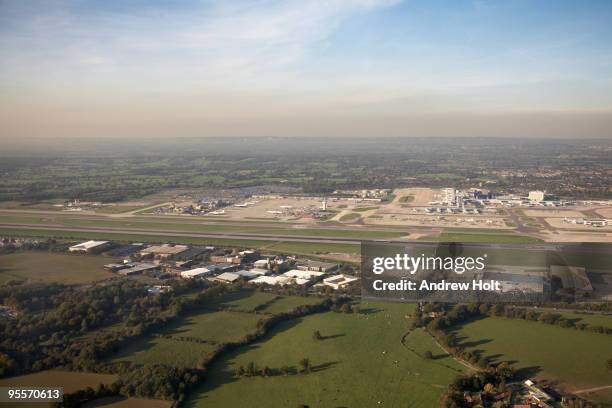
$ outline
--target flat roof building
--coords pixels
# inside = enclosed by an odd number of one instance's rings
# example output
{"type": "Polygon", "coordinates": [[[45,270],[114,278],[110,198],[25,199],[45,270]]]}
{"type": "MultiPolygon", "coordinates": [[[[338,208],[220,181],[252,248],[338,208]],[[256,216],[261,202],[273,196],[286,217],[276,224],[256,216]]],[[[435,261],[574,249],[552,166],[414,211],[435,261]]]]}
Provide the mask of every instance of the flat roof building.
{"type": "Polygon", "coordinates": [[[268,259],[261,259],[256,261],[252,264],[257,268],[268,268],[269,263],[268,259]]]}
{"type": "Polygon", "coordinates": [[[159,270],[160,266],[155,264],[149,263],[138,263],[133,266],[134,267],[119,270],[118,273],[122,275],[126,276],[159,270]]]}
{"type": "Polygon", "coordinates": [[[534,190],[536,191],[530,191],[528,197],[529,200],[532,201],[539,202],[544,201],[544,192],[539,190],[534,190]]]}
{"type": "Polygon", "coordinates": [[[311,280],[315,279],[324,275],[326,273],[322,272],[318,272],[309,270],[304,270],[294,269],[284,273],[283,276],[289,277],[292,278],[297,278],[311,280]]]}
{"type": "Polygon", "coordinates": [[[264,274],[259,274],[251,271],[249,270],[240,270],[233,272],[233,273],[247,279],[252,279],[262,275],[264,274]]]}
{"type": "Polygon", "coordinates": [[[252,280],[248,283],[257,284],[262,284],[275,285],[282,286],[290,284],[292,282],[292,278],[284,276],[260,276],[252,280]]]}
{"type": "Polygon", "coordinates": [[[248,271],[251,273],[257,274],[258,276],[267,275],[271,274],[271,271],[267,269],[257,268],[253,268],[248,271]]]}
{"type": "Polygon", "coordinates": [[[337,263],[325,262],[310,260],[306,260],[298,264],[296,268],[300,270],[309,271],[326,272],[330,272],[338,268],[339,265],[337,263]]]}
{"type": "Polygon", "coordinates": [[[144,249],[139,253],[142,255],[147,255],[152,254],[156,256],[167,257],[167,256],[179,254],[189,249],[189,247],[185,245],[180,245],[162,244],[164,245],[152,246],[144,249]]]}
{"type": "Polygon", "coordinates": [[[354,276],[340,274],[338,275],[330,276],[330,277],[323,279],[323,285],[331,287],[336,290],[343,288],[354,282],[359,280],[359,278],[354,276]]]}
{"type": "Polygon", "coordinates": [[[109,247],[109,241],[97,241],[91,240],[89,241],[83,242],[79,244],[69,247],[69,252],[84,252],[88,253],[93,252],[98,252],[103,250],[109,247]]]}
{"type": "Polygon", "coordinates": [[[212,273],[212,271],[206,267],[198,267],[200,268],[196,268],[181,272],[180,275],[183,278],[198,278],[213,274],[212,273]]]}
{"type": "Polygon", "coordinates": [[[232,283],[236,281],[241,278],[241,275],[240,275],[236,273],[229,272],[225,272],[213,278],[213,280],[220,282],[227,283],[232,283]]]}

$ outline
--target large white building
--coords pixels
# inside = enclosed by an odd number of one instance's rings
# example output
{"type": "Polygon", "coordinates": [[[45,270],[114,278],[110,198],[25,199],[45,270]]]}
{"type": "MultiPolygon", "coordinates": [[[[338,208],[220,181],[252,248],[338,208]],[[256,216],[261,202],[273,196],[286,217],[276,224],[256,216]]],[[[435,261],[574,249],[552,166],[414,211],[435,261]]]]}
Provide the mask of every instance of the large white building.
{"type": "Polygon", "coordinates": [[[539,190],[534,190],[536,191],[530,191],[528,197],[529,200],[531,201],[540,202],[544,200],[544,192],[539,190]]]}
{"type": "Polygon", "coordinates": [[[277,285],[282,286],[287,285],[292,283],[292,278],[284,276],[261,276],[249,281],[249,283],[256,284],[260,284],[277,285]]]}
{"type": "Polygon", "coordinates": [[[301,262],[296,266],[296,270],[297,269],[305,271],[326,272],[330,272],[338,268],[339,265],[337,263],[325,262],[310,260],[306,260],[301,262]]]}
{"type": "Polygon", "coordinates": [[[236,273],[229,272],[225,272],[213,278],[213,280],[224,283],[232,283],[236,281],[241,278],[241,275],[240,275],[236,273]]]}
{"type": "Polygon", "coordinates": [[[311,271],[305,270],[293,269],[285,273],[282,275],[291,278],[296,278],[303,279],[312,280],[324,275],[326,273],[322,272],[311,271]]]}
{"type": "Polygon", "coordinates": [[[106,249],[109,245],[109,241],[95,241],[91,240],[69,247],[69,252],[95,252],[100,251],[106,249]]]}
{"type": "Polygon", "coordinates": [[[456,200],[456,196],[455,189],[453,188],[445,188],[441,190],[441,195],[440,199],[443,204],[452,205],[454,205],[456,200]]]}
{"type": "Polygon", "coordinates": [[[340,275],[336,275],[323,279],[323,285],[331,287],[336,290],[343,288],[347,286],[351,283],[359,280],[359,278],[354,276],[339,274],[340,275]]]}
{"type": "Polygon", "coordinates": [[[206,276],[212,274],[211,270],[205,267],[198,267],[200,268],[195,268],[190,270],[184,271],[183,270],[180,274],[182,278],[198,278],[206,276]]]}

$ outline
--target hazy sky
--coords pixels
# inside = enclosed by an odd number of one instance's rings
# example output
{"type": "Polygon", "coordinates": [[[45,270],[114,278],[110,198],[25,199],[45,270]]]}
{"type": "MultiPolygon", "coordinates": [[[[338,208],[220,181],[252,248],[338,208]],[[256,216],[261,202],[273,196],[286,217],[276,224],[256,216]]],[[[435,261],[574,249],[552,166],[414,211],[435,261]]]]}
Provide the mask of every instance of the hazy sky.
{"type": "Polygon", "coordinates": [[[0,136],[6,141],[16,137],[100,136],[293,136],[321,135],[338,136],[513,136],[612,137],[612,1],[514,0],[493,1],[379,0],[307,0],[109,1],[0,0],[0,136]]]}

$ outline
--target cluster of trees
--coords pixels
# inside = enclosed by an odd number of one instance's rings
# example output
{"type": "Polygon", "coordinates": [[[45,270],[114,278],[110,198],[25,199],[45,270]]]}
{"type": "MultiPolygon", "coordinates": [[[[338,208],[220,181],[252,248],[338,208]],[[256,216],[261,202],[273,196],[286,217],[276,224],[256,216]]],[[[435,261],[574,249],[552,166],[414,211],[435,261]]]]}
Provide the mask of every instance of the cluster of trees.
{"type": "Polygon", "coordinates": [[[235,378],[246,377],[250,377],[259,376],[266,377],[282,375],[285,376],[294,375],[300,373],[306,374],[311,372],[312,366],[309,358],[304,358],[299,361],[299,370],[292,366],[288,366],[286,365],[279,368],[271,368],[267,365],[260,369],[255,362],[249,362],[246,366],[240,365],[235,371],[235,378]]]}
{"type": "Polygon", "coordinates": [[[188,391],[198,383],[200,374],[197,370],[173,367],[169,367],[164,365],[142,366],[135,366],[131,364],[124,364],[118,373],[119,375],[117,394],[132,397],[164,399],[169,400],[183,401],[188,391]]]}
{"type": "Polygon", "coordinates": [[[154,333],[150,336],[161,338],[170,339],[175,341],[186,342],[196,343],[203,344],[218,344],[217,342],[196,337],[182,336],[176,336],[169,334],[164,334],[154,333]]]}
{"type": "Polygon", "coordinates": [[[521,319],[548,324],[556,325],[566,328],[571,328],[605,334],[612,334],[612,328],[599,325],[592,325],[578,322],[574,319],[567,318],[557,313],[543,311],[541,312],[531,309],[504,304],[471,303],[466,305],[458,304],[446,313],[441,313],[435,317],[430,317],[428,313],[417,311],[412,317],[412,326],[415,327],[425,326],[432,331],[442,330],[471,318],[491,316],[521,319]]]}
{"type": "MultiPolygon", "coordinates": [[[[507,391],[507,383],[513,379],[515,375],[514,370],[506,363],[501,363],[496,367],[474,373],[470,375],[463,375],[456,377],[454,381],[450,384],[447,391],[442,397],[442,406],[450,408],[456,408],[469,406],[473,405],[466,401],[465,394],[476,393],[482,401],[482,406],[492,406],[494,395],[499,396],[507,391]]],[[[510,404],[510,393],[507,393],[505,403],[510,404]]]]}
{"type": "Polygon", "coordinates": [[[496,316],[500,317],[513,318],[540,322],[546,324],[557,325],[564,328],[574,328],[578,330],[584,330],[597,333],[608,334],[612,334],[612,328],[599,325],[593,325],[578,322],[574,319],[569,319],[557,313],[547,312],[539,312],[532,309],[528,309],[506,305],[488,305],[484,304],[479,306],[479,310],[482,315],[496,316]]]}

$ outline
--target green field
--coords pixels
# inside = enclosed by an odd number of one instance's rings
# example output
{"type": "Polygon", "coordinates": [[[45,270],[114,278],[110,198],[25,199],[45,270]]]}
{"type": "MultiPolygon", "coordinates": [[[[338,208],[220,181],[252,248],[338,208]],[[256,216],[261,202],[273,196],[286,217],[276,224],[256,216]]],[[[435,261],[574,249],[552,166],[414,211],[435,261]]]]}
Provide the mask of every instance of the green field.
{"type": "MultiPolygon", "coordinates": [[[[276,295],[254,291],[244,291],[229,294],[211,305],[212,308],[226,308],[234,311],[210,311],[187,316],[165,327],[156,333],[165,337],[154,335],[137,340],[121,350],[118,354],[111,358],[112,362],[128,361],[138,364],[165,364],[170,366],[187,367],[194,367],[198,359],[213,352],[219,343],[235,342],[240,340],[247,334],[255,331],[257,322],[265,316],[250,312],[257,306],[272,300],[276,295]],[[183,338],[195,338],[206,341],[206,343],[187,341],[183,338]]],[[[284,297],[272,303],[270,307],[263,310],[264,313],[277,313],[290,311],[299,305],[316,303],[322,301],[317,298],[309,298],[293,296],[284,297]]]]}
{"type": "Polygon", "coordinates": [[[243,291],[238,292],[233,292],[223,296],[211,305],[215,308],[219,308],[232,310],[236,311],[251,312],[258,306],[274,299],[277,295],[267,292],[253,291],[249,292],[243,291]]]}
{"type": "Polygon", "coordinates": [[[264,313],[276,314],[285,312],[289,312],[301,305],[305,305],[316,304],[322,302],[322,299],[315,297],[307,297],[287,296],[283,296],[283,297],[275,301],[263,309],[264,313]]]}
{"type": "Polygon", "coordinates": [[[496,360],[515,361],[515,367],[520,368],[526,376],[559,381],[561,385],[571,390],[576,390],[612,384],[612,374],[608,372],[605,363],[607,359],[612,358],[611,336],[586,332],[517,319],[495,318],[486,318],[471,322],[457,328],[457,332],[464,345],[473,350],[481,350],[483,354],[496,360]]]}
{"type": "Polygon", "coordinates": [[[369,206],[367,207],[361,207],[353,208],[352,211],[359,212],[363,212],[368,211],[375,210],[381,207],[375,206],[369,206]]]}
{"type": "Polygon", "coordinates": [[[361,214],[357,213],[349,213],[344,215],[338,220],[343,221],[355,221],[361,217],[361,214]]]}
{"type": "MultiPolygon", "coordinates": [[[[157,220],[149,218],[134,218],[119,220],[114,220],[101,217],[95,218],[90,218],[61,215],[35,215],[12,214],[8,215],[0,215],[0,223],[9,224],[58,225],[77,227],[100,227],[123,228],[150,230],[160,230],[203,233],[209,232],[214,233],[219,232],[228,233],[233,232],[259,234],[277,236],[303,236],[349,238],[394,238],[407,235],[407,232],[389,231],[357,230],[330,228],[295,228],[291,225],[282,228],[277,225],[272,226],[264,224],[258,225],[240,225],[210,223],[205,220],[195,218],[189,221],[168,220],[164,219],[157,220]]],[[[358,210],[364,211],[376,207],[366,207],[358,210]]]]}
{"type": "Polygon", "coordinates": [[[336,253],[360,254],[360,244],[321,243],[309,242],[305,242],[283,241],[285,242],[271,243],[263,247],[266,249],[272,250],[280,252],[299,254],[336,253]]]}
{"type": "Polygon", "coordinates": [[[150,336],[133,342],[121,349],[119,353],[113,356],[109,361],[112,362],[120,362],[125,361],[145,365],[163,364],[171,366],[190,368],[194,367],[199,359],[210,354],[215,351],[215,346],[211,344],[180,341],[173,339],[169,339],[150,336]]]}
{"type": "Polygon", "coordinates": [[[277,295],[269,292],[251,291],[244,290],[239,292],[233,292],[225,295],[210,305],[215,309],[221,309],[244,312],[253,312],[257,306],[264,306],[258,312],[268,314],[276,314],[291,311],[297,307],[303,305],[307,305],[320,303],[323,299],[316,297],[289,296],[283,295],[277,295]]]}
{"type": "Polygon", "coordinates": [[[161,333],[165,335],[170,335],[174,337],[194,337],[217,343],[221,343],[234,342],[239,340],[246,334],[254,330],[258,321],[263,317],[253,313],[247,313],[223,311],[215,312],[203,313],[187,317],[182,319],[175,324],[168,325],[161,333]]]}
{"type": "Polygon", "coordinates": [[[176,243],[197,245],[233,246],[241,248],[272,248],[282,252],[301,254],[314,254],[324,252],[359,253],[360,249],[360,244],[352,244],[280,241],[245,239],[207,238],[161,235],[128,234],[116,232],[89,232],[36,229],[22,229],[0,228],[0,235],[15,237],[45,237],[71,239],[102,239],[106,240],[155,243],[176,243]]]}
{"type": "Polygon", "coordinates": [[[461,366],[437,350],[430,337],[421,333],[410,337],[411,346],[419,350],[433,350],[437,357],[432,360],[425,360],[406,348],[400,341],[407,327],[406,314],[413,310],[413,305],[394,303],[377,304],[363,302],[361,314],[322,313],[283,323],[275,329],[267,340],[229,353],[212,366],[210,378],[200,389],[193,392],[186,407],[222,407],[226,406],[255,407],[295,407],[302,403],[315,407],[366,407],[370,406],[405,407],[422,407],[437,406],[439,397],[453,377],[462,370],[461,366]],[[236,367],[254,361],[260,368],[266,365],[276,369],[286,365],[297,368],[300,360],[305,357],[310,359],[314,370],[310,374],[278,375],[269,377],[233,378],[236,367]],[[318,329],[324,339],[315,341],[311,334],[318,329]]]}
{"type": "Polygon", "coordinates": [[[606,315],[590,313],[591,314],[583,313],[575,313],[559,310],[553,311],[553,313],[558,313],[567,318],[570,319],[576,323],[583,323],[588,324],[594,326],[600,326],[612,328],[612,315],[606,315]]]}
{"type": "Polygon", "coordinates": [[[429,241],[449,242],[482,243],[533,243],[542,242],[542,240],[534,237],[524,235],[485,233],[473,233],[451,232],[443,232],[437,237],[432,237],[428,236],[419,239],[429,241]]]}
{"type": "Polygon", "coordinates": [[[73,255],[34,251],[28,251],[9,254],[0,254],[0,285],[12,280],[19,280],[66,283],[71,284],[80,284],[114,277],[115,275],[103,269],[103,265],[112,262],[111,258],[99,256],[81,255],[73,255]]]}

